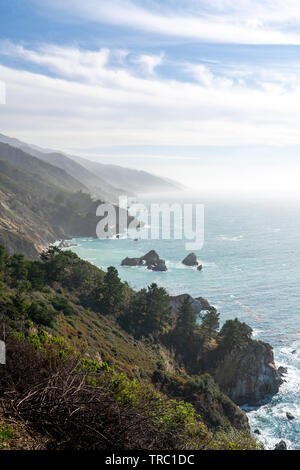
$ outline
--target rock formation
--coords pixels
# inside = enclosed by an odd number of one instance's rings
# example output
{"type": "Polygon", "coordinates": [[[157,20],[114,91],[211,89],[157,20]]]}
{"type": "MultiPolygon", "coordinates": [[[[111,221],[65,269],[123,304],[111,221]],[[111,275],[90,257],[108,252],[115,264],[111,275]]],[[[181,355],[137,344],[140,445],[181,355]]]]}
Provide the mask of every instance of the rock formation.
{"type": "Polygon", "coordinates": [[[195,253],[190,253],[190,254],[186,256],[184,260],[183,259],[182,264],[189,266],[198,266],[199,263],[198,262],[197,257],[195,253]]]}
{"type": "Polygon", "coordinates": [[[287,450],[287,446],[285,441],[281,440],[280,442],[276,444],[274,450],[287,450]]]}
{"type": "Polygon", "coordinates": [[[208,301],[205,299],[201,297],[194,298],[188,294],[181,294],[179,295],[170,297],[170,301],[171,307],[173,312],[178,313],[180,307],[183,300],[187,297],[190,301],[196,315],[202,311],[205,310],[209,310],[211,307],[208,301]]]}
{"type": "Polygon", "coordinates": [[[258,406],[262,404],[264,399],[277,393],[281,384],[283,383],[282,374],[277,370],[274,362],[273,351],[272,347],[267,343],[260,341],[251,340],[248,345],[243,348],[237,348],[224,355],[221,361],[213,372],[213,376],[223,392],[231,398],[236,404],[241,405],[247,404],[254,406],[258,406]]]}
{"type": "Polygon", "coordinates": [[[167,271],[167,266],[166,268],[165,260],[161,259],[160,258],[158,254],[153,250],[151,250],[145,255],[139,258],[131,258],[127,257],[121,261],[121,266],[146,266],[148,270],[159,271],[167,271]]]}
{"type": "Polygon", "coordinates": [[[74,246],[78,246],[75,244],[69,243],[65,240],[63,240],[59,243],[58,248],[62,249],[63,248],[69,248],[74,246]]]}

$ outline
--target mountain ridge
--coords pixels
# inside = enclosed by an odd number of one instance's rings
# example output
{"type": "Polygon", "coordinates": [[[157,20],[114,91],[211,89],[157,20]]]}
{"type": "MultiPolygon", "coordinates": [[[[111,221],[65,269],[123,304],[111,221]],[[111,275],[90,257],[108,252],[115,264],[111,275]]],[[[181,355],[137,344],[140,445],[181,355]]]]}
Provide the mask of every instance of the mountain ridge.
{"type": "Polygon", "coordinates": [[[20,149],[48,163],[50,163],[63,169],[72,176],[80,181],[83,185],[88,187],[92,195],[96,197],[104,196],[108,200],[112,202],[117,202],[118,195],[134,195],[134,193],[169,192],[179,191],[184,189],[182,185],[168,178],[160,177],[146,171],[133,169],[118,165],[95,162],[82,157],[42,148],[34,145],[28,144],[18,139],[10,137],[0,133],[0,141],[20,149]]]}

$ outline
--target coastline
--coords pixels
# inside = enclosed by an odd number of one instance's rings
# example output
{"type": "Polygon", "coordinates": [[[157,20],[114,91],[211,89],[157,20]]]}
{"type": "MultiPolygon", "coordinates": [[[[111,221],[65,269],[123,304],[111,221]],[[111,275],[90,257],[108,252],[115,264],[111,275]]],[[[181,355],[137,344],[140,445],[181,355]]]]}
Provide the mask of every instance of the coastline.
{"type": "MultiPolygon", "coordinates": [[[[260,406],[259,411],[251,409],[247,414],[253,432],[257,427],[261,429],[262,435],[260,436],[270,449],[282,438],[286,440],[290,449],[300,448],[296,435],[291,435],[298,421],[288,422],[285,416],[285,412],[291,410],[298,417],[298,412],[294,405],[290,403],[289,397],[293,397],[292,390],[297,392],[299,386],[297,380],[292,373],[297,355],[293,355],[288,351],[297,347],[297,343],[289,348],[287,342],[287,361],[282,352],[282,343],[274,341],[274,334],[265,336],[268,331],[264,328],[265,318],[258,315],[250,315],[249,311],[240,307],[236,302],[244,292],[233,291],[228,287],[228,291],[215,289],[212,284],[218,272],[219,268],[215,258],[210,259],[201,255],[200,259],[206,267],[205,276],[191,277],[192,269],[186,270],[176,264],[172,259],[171,251],[166,251],[167,245],[160,244],[156,251],[166,258],[169,269],[168,273],[150,273],[143,269],[129,268],[121,268],[120,263],[123,256],[136,256],[157,245],[144,242],[136,244],[129,240],[120,240],[120,244],[115,240],[93,240],[73,239],[72,241],[82,245],[74,248],[75,252],[94,264],[104,269],[109,265],[116,265],[122,279],[128,282],[135,290],[150,284],[152,279],[167,288],[171,295],[176,295],[190,292],[193,297],[202,296],[208,298],[209,303],[221,310],[223,320],[233,318],[238,315],[253,327],[256,339],[260,339],[273,345],[276,364],[280,366],[288,367],[288,373],[278,395],[268,404],[260,406]],[[200,283],[197,288],[195,282],[200,283]]],[[[265,304],[260,299],[259,303],[260,307],[265,304]]],[[[239,303],[248,304],[247,300],[239,303]]],[[[229,244],[228,240],[221,242],[229,244]]],[[[280,233],[276,230],[276,236],[280,233]]]]}
{"type": "MultiPolygon", "coordinates": [[[[123,273],[123,279],[128,281],[130,277],[129,273],[135,273],[137,269],[139,274],[140,273],[146,273],[142,275],[147,275],[147,280],[144,285],[148,284],[150,279],[150,278],[144,270],[141,271],[139,268],[135,268],[131,268],[127,270],[127,274],[125,276],[125,271],[122,272],[122,267],[120,266],[120,262],[121,260],[119,258],[119,264],[115,262],[115,258],[113,258],[110,262],[107,258],[105,262],[105,263],[100,264],[101,269],[102,267],[103,269],[104,264],[109,265],[111,264],[116,266],[117,269],[121,270],[121,277],[123,273]]],[[[102,243],[104,242],[105,246],[110,241],[106,240],[102,240],[84,239],[72,239],[71,242],[78,245],[72,249],[76,252],[77,252],[82,249],[83,251],[86,244],[92,243],[96,241],[97,246],[102,243]]],[[[257,437],[265,443],[269,449],[273,448],[273,442],[276,443],[278,442],[278,438],[276,438],[271,442],[267,435],[265,434],[263,430],[262,431],[260,436],[255,436],[257,437]]],[[[249,423],[251,426],[252,433],[257,428],[257,424],[255,422],[253,425],[251,418],[251,413],[254,409],[252,407],[251,410],[247,411],[247,415],[249,419],[249,423]]],[[[141,250],[141,248],[135,248],[137,247],[129,244],[133,241],[131,240],[120,240],[121,243],[125,243],[127,242],[126,248],[128,248],[128,244],[132,249],[137,250],[141,250]]],[[[173,290],[171,294],[173,296],[174,296],[182,294],[187,292],[183,292],[179,289],[175,291],[173,290]]],[[[85,257],[89,262],[90,260],[91,252],[92,252],[96,251],[93,249],[89,251],[89,256],[85,257]]],[[[91,262],[97,266],[99,265],[99,264],[96,259],[95,259],[91,262]]],[[[110,240],[111,243],[115,244],[118,241],[114,240],[110,240]]],[[[263,404],[258,408],[262,409],[265,405],[263,404]]],[[[201,289],[200,294],[204,295],[204,293],[201,289]]],[[[245,406],[241,406],[241,410],[245,408],[245,406]]],[[[132,285],[135,289],[137,286],[133,284],[134,285],[132,285]]],[[[211,302],[210,300],[210,303],[218,303],[216,302],[211,302]]],[[[112,253],[114,252],[110,250],[111,254],[112,253]]],[[[142,285],[138,286],[142,288],[142,285]]],[[[128,283],[132,284],[131,282],[128,283]]],[[[153,246],[155,246],[154,243],[153,246]]],[[[116,244],[115,247],[117,246],[116,244]]],[[[123,255],[123,250],[122,253],[123,255]]],[[[120,257],[122,256],[121,254],[120,257]]],[[[287,378],[288,380],[288,375],[287,378]]],[[[258,409],[257,407],[256,410],[258,409]]]]}

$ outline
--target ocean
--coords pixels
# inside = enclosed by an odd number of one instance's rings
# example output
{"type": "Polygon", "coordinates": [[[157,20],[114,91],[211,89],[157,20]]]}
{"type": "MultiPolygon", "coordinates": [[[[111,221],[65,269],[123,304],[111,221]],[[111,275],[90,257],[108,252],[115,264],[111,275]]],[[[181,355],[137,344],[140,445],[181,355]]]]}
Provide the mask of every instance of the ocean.
{"type": "MultiPolygon", "coordinates": [[[[126,281],[135,289],[140,289],[154,282],[166,288],[170,294],[186,293],[207,298],[220,312],[222,322],[236,317],[252,326],[254,338],[269,342],[273,347],[277,366],[287,367],[288,372],[278,394],[269,402],[258,408],[245,407],[252,430],[258,428],[262,432],[258,438],[271,450],[279,440],[284,439],[289,449],[300,449],[300,235],[300,202],[270,202],[238,200],[215,200],[188,194],[185,198],[178,196],[160,198],[160,202],[175,203],[204,203],[205,238],[202,249],[194,250],[203,266],[203,271],[198,271],[194,268],[184,266],[181,262],[188,253],[185,246],[186,240],[144,240],[134,241],[130,234],[117,239],[72,239],[78,245],[72,248],[79,256],[104,269],[111,265],[116,267],[122,280],[126,281]],[[141,267],[120,267],[121,260],[127,256],[132,257],[142,256],[153,248],[161,257],[166,260],[168,272],[154,272],[141,267]],[[286,417],[287,410],[296,418],[290,422],[286,417]]],[[[145,204],[150,202],[139,200],[145,204]]]]}

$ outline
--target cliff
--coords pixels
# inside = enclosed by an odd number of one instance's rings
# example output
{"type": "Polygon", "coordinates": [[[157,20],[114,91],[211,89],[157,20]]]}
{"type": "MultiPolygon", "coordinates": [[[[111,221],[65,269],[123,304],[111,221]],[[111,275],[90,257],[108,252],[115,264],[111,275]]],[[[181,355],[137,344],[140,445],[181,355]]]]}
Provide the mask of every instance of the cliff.
{"type": "Polygon", "coordinates": [[[249,404],[247,405],[257,406],[261,405],[266,398],[277,393],[283,381],[281,373],[275,366],[272,347],[265,342],[252,340],[246,347],[234,349],[224,356],[213,372],[213,376],[223,392],[239,405],[249,404]]]}
{"type": "MultiPolygon", "coordinates": [[[[77,237],[95,237],[97,224],[101,218],[96,216],[96,210],[101,201],[92,199],[89,194],[81,192],[73,193],[63,190],[40,178],[36,175],[18,167],[6,161],[0,159],[0,244],[4,246],[10,254],[17,253],[24,253],[28,259],[37,259],[41,251],[47,248],[50,244],[59,239],[77,237]]],[[[117,214],[120,209],[115,206],[117,214]]],[[[128,221],[133,219],[129,216],[128,221]]]]}

